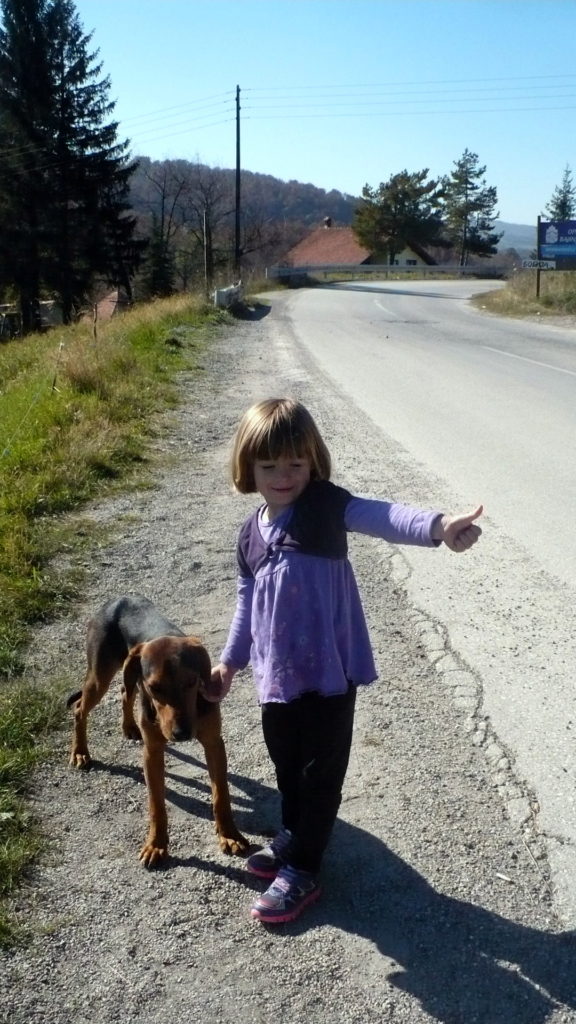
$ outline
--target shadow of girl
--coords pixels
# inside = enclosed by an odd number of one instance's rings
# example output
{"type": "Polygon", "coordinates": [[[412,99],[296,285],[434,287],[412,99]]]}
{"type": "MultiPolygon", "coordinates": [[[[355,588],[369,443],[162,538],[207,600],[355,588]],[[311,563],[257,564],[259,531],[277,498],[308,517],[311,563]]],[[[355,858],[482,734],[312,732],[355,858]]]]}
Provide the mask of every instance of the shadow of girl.
{"type": "MultiPolygon", "coordinates": [[[[383,842],[361,829],[339,820],[334,831],[324,869],[326,896],[315,917],[373,942],[380,952],[402,968],[388,975],[389,983],[413,995],[435,1019],[450,1024],[535,1024],[545,1021],[558,1003],[576,1009],[576,932],[556,934],[517,924],[481,907],[446,896],[432,888],[423,877],[391,851],[383,842]]],[[[302,919],[301,929],[305,929],[307,918],[302,919]]]]}
{"type": "MultiPolygon", "coordinates": [[[[452,898],[434,889],[428,881],[373,834],[338,818],[323,864],[323,899],[294,922],[273,930],[280,943],[311,929],[328,925],[370,941],[388,962],[373,963],[362,949],[358,951],[358,974],[369,985],[371,970],[386,975],[388,983],[412,995],[433,1018],[446,1024],[544,1024],[558,1004],[576,1010],[576,932],[553,933],[517,923],[474,904],[452,898]]],[[[273,835],[277,826],[278,796],[275,790],[253,778],[230,773],[237,822],[247,834],[273,835]]],[[[240,887],[254,889],[254,880],[241,864],[220,865],[193,857],[185,863],[236,878],[240,887]]],[[[195,813],[210,815],[209,800],[203,809],[195,808],[195,813]]],[[[182,803],[190,810],[190,793],[182,803]]]]}

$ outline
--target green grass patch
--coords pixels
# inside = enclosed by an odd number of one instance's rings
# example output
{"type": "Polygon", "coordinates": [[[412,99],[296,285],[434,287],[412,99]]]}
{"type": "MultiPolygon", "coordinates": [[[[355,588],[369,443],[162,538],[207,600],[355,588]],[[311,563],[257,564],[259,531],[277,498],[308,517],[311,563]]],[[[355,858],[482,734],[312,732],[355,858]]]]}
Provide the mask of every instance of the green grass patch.
{"type": "Polygon", "coordinates": [[[50,566],[62,540],[63,523],[59,517],[118,484],[125,485],[129,477],[146,469],[148,444],[157,431],[160,413],[177,402],[176,376],[181,369],[200,371],[201,356],[207,342],[207,328],[228,316],[189,296],[145,305],[108,322],[94,337],[92,325],[80,325],[10,342],[0,347],[0,644],[0,678],[16,674],[28,627],[41,620],[71,596],[69,581],[50,566]]]}
{"type": "Polygon", "coordinates": [[[42,838],[37,824],[33,819],[26,801],[27,790],[32,770],[47,753],[47,740],[50,733],[63,719],[64,705],[61,693],[55,688],[46,688],[19,681],[3,682],[0,692],[0,944],[6,946],[21,937],[21,931],[6,910],[6,897],[12,893],[25,871],[42,847],[42,838]]]}
{"type": "Polygon", "coordinates": [[[43,843],[27,808],[26,797],[31,771],[46,752],[46,735],[63,713],[64,701],[46,684],[36,688],[23,679],[23,658],[33,625],[57,616],[77,597],[82,571],[72,568],[75,554],[99,540],[97,526],[71,526],[66,513],[78,512],[89,499],[104,496],[113,490],[143,484],[150,469],[149,447],[161,428],[161,413],[177,405],[179,372],[202,374],[202,361],[215,327],[231,321],[230,314],[207,305],[205,299],[188,295],[140,306],[94,329],[92,324],[81,324],[0,344],[0,945],[14,940],[18,931],[5,910],[6,900],[43,843]]]}

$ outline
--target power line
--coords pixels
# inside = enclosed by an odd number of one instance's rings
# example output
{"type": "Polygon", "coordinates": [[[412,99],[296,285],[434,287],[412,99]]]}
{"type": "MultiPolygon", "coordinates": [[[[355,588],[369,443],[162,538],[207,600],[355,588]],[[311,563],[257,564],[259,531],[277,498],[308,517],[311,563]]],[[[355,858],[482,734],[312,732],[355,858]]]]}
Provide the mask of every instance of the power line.
{"type": "MultiPolygon", "coordinates": [[[[540,107],[483,108],[465,109],[438,110],[428,109],[407,111],[403,110],[363,111],[313,113],[285,113],[280,116],[276,114],[254,114],[250,115],[245,119],[256,120],[272,119],[276,120],[299,119],[378,117],[447,115],[454,114],[467,114],[541,112],[548,112],[572,110],[576,109],[576,105],[566,105],[564,106],[540,107]]],[[[245,109],[251,109],[248,105],[245,109]]]]}
{"type": "MultiPolygon", "coordinates": [[[[407,116],[429,116],[446,114],[517,113],[575,109],[571,103],[560,105],[556,101],[575,99],[576,74],[540,76],[505,76],[477,79],[449,79],[366,84],[339,85],[337,92],[325,85],[276,86],[268,88],[243,88],[242,92],[249,94],[249,102],[243,104],[243,115],[246,120],[274,119],[278,121],[290,119],[397,116],[401,113],[407,116]],[[430,109],[431,100],[443,109],[430,109]]],[[[184,122],[163,123],[160,135],[155,128],[137,134],[138,141],[160,141],[178,134],[188,134],[187,127],[177,132],[171,130],[184,122]]],[[[200,126],[207,127],[227,123],[226,119],[200,126]]],[[[148,122],[152,115],[138,115],[141,120],[148,122]]],[[[230,92],[221,95],[230,98],[230,92]]],[[[128,126],[128,119],[121,124],[128,126]]]]}
{"type": "Polygon", "coordinates": [[[413,85],[420,87],[431,85],[445,85],[450,84],[455,85],[493,82],[538,81],[546,81],[562,79],[569,79],[576,80],[576,74],[567,73],[550,75],[520,76],[506,76],[459,79],[440,79],[426,80],[420,79],[412,81],[393,81],[377,83],[340,83],[336,86],[332,84],[312,85],[279,85],[255,87],[243,87],[243,92],[272,92],[282,90],[288,90],[292,92],[322,89],[331,91],[335,88],[356,89],[363,88],[372,89],[394,87],[402,88],[413,85]]]}
{"type": "Polygon", "coordinates": [[[204,100],[200,101],[193,101],[164,108],[160,108],[151,112],[137,115],[124,119],[124,123],[130,123],[144,119],[157,120],[172,112],[184,113],[191,111],[205,109],[207,110],[220,107],[225,97],[228,104],[233,103],[233,92],[219,94],[219,97],[207,97],[203,99],[219,99],[218,103],[214,102],[204,103],[204,100]]]}
{"type": "MultiPolygon", "coordinates": [[[[406,97],[405,101],[418,102],[421,97],[428,98],[432,96],[436,98],[445,96],[442,92],[427,91],[420,93],[397,93],[380,96],[372,93],[361,97],[351,97],[348,93],[330,95],[322,94],[316,99],[298,97],[296,104],[294,97],[282,96],[273,98],[266,96],[255,100],[260,105],[267,104],[268,100],[277,105],[285,101],[298,106],[327,105],[322,101],[329,100],[331,105],[338,105],[342,100],[349,104],[367,103],[394,102],[400,97],[406,97]]],[[[467,91],[457,94],[452,93],[445,99],[441,99],[442,102],[453,102],[455,98],[461,98],[476,99],[480,102],[486,100],[492,100],[495,94],[504,100],[529,99],[541,99],[560,98],[565,95],[573,96],[576,84],[565,87],[565,92],[556,92],[545,95],[515,91],[504,94],[500,91],[491,89],[481,91],[490,95],[479,95],[473,90],[467,91]]]]}
{"type": "MultiPolygon", "coordinates": [[[[233,119],[233,106],[229,106],[221,112],[230,114],[232,116],[214,121],[210,120],[206,121],[206,116],[204,115],[196,119],[181,120],[165,127],[178,128],[185,123],[189,126],[181,131],[171,132],[167,136],[164,132],[159,136],[153,134],[159,129],[151,128],[137,134],[134,138],[141,139],[148,137],[148,142],[180,134],[188,134],[192,131],[200,131],[204,129],[228,123],[233,119]]],[[[17,158],[36,155],[42,158],[43,155],[50,156],[52,152],[48,146],[41,146],[31,143],[23,146],[8,146],[0,147],[0,157],[17,158]]],[[[36,171],[51,170],[63,165],[63,161],[51,159],[47,162],[38,164],[32,169],[36,171]]],[[[111,121],[117,124],[120,134],[124,134],[123,122],[111,121]]],[[[124,145],[122,140],[116,140],[111,147],[124,145]]],[[[134,139],[130,138],[128,142],[132,148],[134,139]]],[[[22,168],[13,173],[23,173],[22,168]]]]}
{"type": "MultiPolygon", "coordinates": [[[[243,104],[243,115],[246,120],[275,120],[404,117],[552,112],[573,110],[576,106],[570,103],[559,105],[556,101],[573,99],[576,94],[572,90],[576,82],[576,73],[537,76],[504,76],[470,79],[441,79],[395,82],[339,84],[336,92],[328,85],[274,86],[242,89],[243,94],[248,94],[250,102],[243,104]]],[[[226,91],[122,119],[112,119],[110,123],[116,124],[118,133],[130,136],[113,144],[120,146],[126,141],[132,151],[144,145],[230,123],[233,119],[233,90],[226,91]]],[[[7,156],[46,155],[47,161],[34,169],[40,172],[61,166],[61,161],[53,160],[50,148],[30,145],[0,147],[0,158],[7,156]]]]}
{"type": "Polygon", "coordinates": [[[316,106],[365,105],[373,105],[390,102],[413,102],[429,101],[431,96],[438,102],[449,103],[461,100],[476,102],[492,102],[495,97],[505,102],[521,100],[543,100],[570,98],[574,96],[575,85],[564,86],[563,91],[545,94],[516,91],[506,93],[496,90],[482,90],[483,96],[472,90],[456,94],[452,93],[444,99],[444,93],[431,91],[408,93],[397,93],[381,95],[371,93],[356,97],[345,93],[329,95],[323,94],[316,98],[297,97],[281,96],[273,98],[266,96],[256,99],[256,106],[266,108],[283,109],[286,104],[299,108],[316,106]]]}
{"type": "MultiPolygon", "coordinates": [[[[196,124],[189,121],[178,121],[169,127],[176,128],[183,124],[188,124],[189,127],[176,132],[170,132],[170,135],[175,134],[186,134],[191,131],[195,131],[228,123],[234,120],[233,115],[216,121],[210,121],[206,123],[200,123],[196,124]]],[[[159,129],[152,128],[140,133],[133,137],[140,139],[153,133],[159,129]]],[[[231,109],[229,114],[234,115],[231,109]]],[[[130,138],[131,143],[134,138],[130,138]]],[[[159,138],[165,137],[160,135],[159,138]]]]}

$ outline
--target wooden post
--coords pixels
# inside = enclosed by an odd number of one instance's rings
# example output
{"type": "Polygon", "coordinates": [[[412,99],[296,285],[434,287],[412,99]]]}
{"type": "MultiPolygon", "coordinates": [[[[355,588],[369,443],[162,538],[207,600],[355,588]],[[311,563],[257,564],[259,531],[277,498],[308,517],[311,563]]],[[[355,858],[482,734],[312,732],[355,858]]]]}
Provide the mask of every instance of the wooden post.
{"type": "Polygon", "coordinates": [[[204,263],[204,270],[205,292],[206,297],[208,300],[210,293],[209,268],[208,263],[207,223],[207,214],[206,205],[205,203],[203,214],[203,241],[204,263]]]}
{"type": "Polygon", "coordinates": [[[241,220],[240,208],[241,202],[241,189],[240,136],[240,87],[236,86],[236,160],[235,183],[235,238],[234,261],[235,282],[238,283],[241,279],[241,244],[240,240],[241,220]]]}

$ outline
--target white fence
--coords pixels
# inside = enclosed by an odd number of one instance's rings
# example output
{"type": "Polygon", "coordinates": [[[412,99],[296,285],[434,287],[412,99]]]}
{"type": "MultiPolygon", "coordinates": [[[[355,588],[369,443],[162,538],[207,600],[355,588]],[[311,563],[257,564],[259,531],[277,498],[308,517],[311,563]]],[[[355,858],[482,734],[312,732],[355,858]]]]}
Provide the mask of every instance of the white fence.
{"type": "Polygon", "coordinates": [[[505,269],[495,264],[487,263],[486,265],[466,266],[462,267],[458,265],[420,265],[414,266],[400,265],[396,266],[371,264],[349,265],[274,266],[266,268],[266,278],[289,278],[310,275],[319,273],[330,274],[339,274],[344,273],[356,276],[368,275],[376,275],[384,277],[400,274],[436,275],[441,274],[457,275],[500,276],[505,269]]]}

